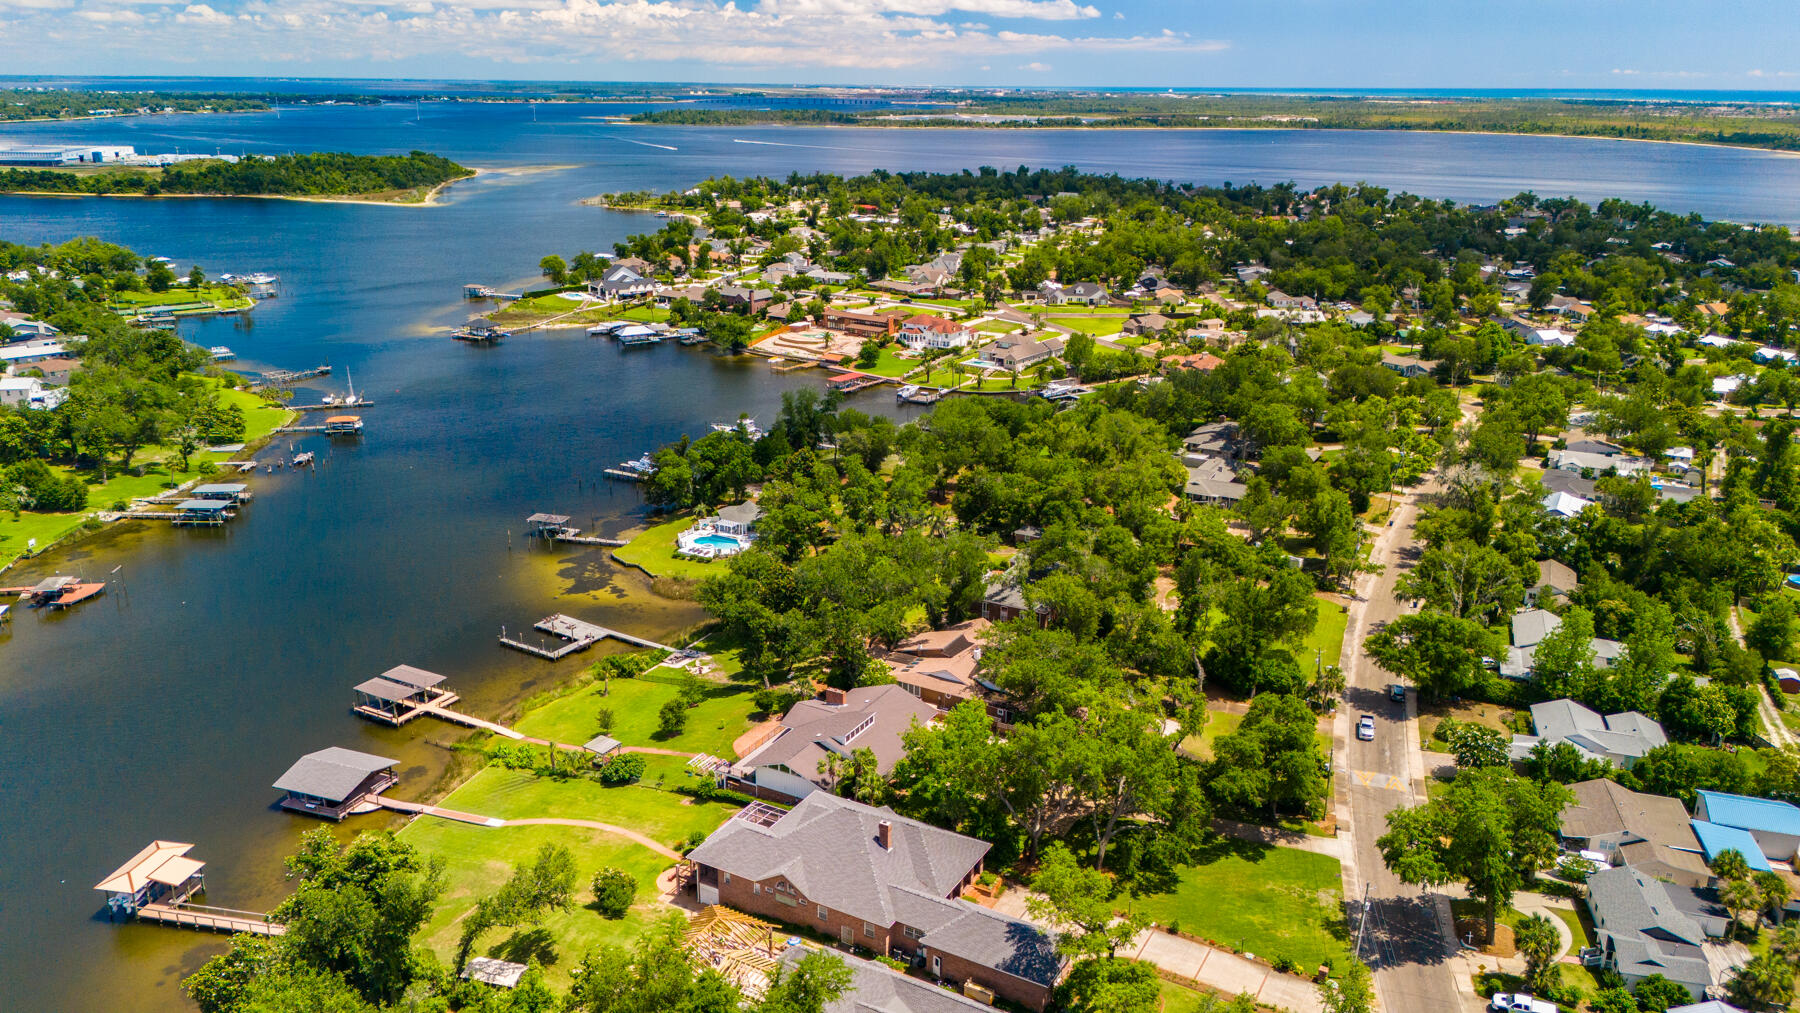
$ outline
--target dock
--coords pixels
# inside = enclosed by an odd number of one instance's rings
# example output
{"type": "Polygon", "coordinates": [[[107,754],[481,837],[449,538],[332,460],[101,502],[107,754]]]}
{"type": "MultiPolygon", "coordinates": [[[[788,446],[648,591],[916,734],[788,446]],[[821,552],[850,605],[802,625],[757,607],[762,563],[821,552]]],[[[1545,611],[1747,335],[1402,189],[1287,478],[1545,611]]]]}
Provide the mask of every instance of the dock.
{"type": "Polygon", "coordinates": [[[357,701],[352,709],[354,714],[388,725],[399,727],[424,714],[435,713],[441,716],[452,713],[446,709],[460,699],[458,695],[443,687],[444,676],[408,665],[399,665],[354,687],[357,701]]]}
{"type": "Polygon", "coordinates": [[[261,374],[259,379],[251,384],[248,389],[254,391],[270,387],[286,386],[299,381],[319,376],[330,375],[332,369],[328,364],[311,369],[296,371],[274,371],[261,374]]]}
{"type": "Polygon", "coordinates": [[[562,646],[553,648],[536,645],[502,633],[499,639],[503,645],[553,661],[583,650],[605,639],[616,639],[634,646],[676,652],[677,648],[561,614],[555,614],[542,619],[532,627],[536,630],[566,641],[562,646]]]}
{"type": "Polygon", "coordinates": [[[790,361],[775,365],[773,359],[771,367],[772,371],[779,374],[783,374],[813,368],[820,364],[815,360],[807,359],[806,360],[790,361]]]}
{"type": "Polygon", "coordinates": [[[890,381],[889,379],[878,375],[855,372],[845,372],[827,379],[827,385],[842,393],[853,393],[873,387],[890,381]]]}
{"type": "Polygon", "coordinates": [[[626,540],[581,534],[579,529],[569,525],[570,516],[534,512],[527,520],[529,535],[552,542],[614,547],[621,547],[628,544],[626,540]]]}
{"type": "Polygon", "coordinates": [[[313,405],[282,405],[286,409],[298,412],[309,412],[333,410],[341,410],[353,408],[359,409],[374,406],[374,402],[366,399],[360,399],[352,403],[325,403],[313,405]]]}
{"type": "Polygon", "coordinates": [[[234,934],[243,933],[266,936],[278,936],[285,933],[285,925],[272,921],[264,914],[193,904],[170,905],[151,903],[136,908],[136,918],[173,926],[216,931],[234,934]]]}
{"type": "Polygon", "coordinates": [[[635,482],[642,482],[646,476],[640,472],[619,468],[607,468],[602,470],[605,476],[620,480],[635,482]]]}
{"type": "Polygon", "coordinates": [[[360,427],[360,421],[356,429],[352,429],[341,426],[334,426],[328,422],[327,424],[315,425],[296,425],[277,428],[273,432],[281,434],[306,433],[331,433],[339,435],[359,435],[360,427]]]}

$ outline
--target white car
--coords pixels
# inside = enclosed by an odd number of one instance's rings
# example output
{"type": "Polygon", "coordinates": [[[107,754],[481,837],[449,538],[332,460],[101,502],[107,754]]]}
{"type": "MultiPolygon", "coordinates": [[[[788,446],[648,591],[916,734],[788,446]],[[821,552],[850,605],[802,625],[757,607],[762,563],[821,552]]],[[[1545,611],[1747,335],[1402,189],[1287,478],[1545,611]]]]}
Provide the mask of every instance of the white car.
{"type": "Polygon", "coordinates": [[[1357,738],[1364,741],[1372,741],[1375,736],[1375,720],[1373,715],[1365,714],[1358,721],[1356,732],[1357,738]]]}
{"type": "Polygon", "coordinates": [[[1527,994],[1519,993],[1512,994],[1498,993],[1492,997],[1489,1009],[1498,1013],[1557,1013],[1557,1006],[1553,1003],[1543,1000],[1538,1000],[1527,994]]]}

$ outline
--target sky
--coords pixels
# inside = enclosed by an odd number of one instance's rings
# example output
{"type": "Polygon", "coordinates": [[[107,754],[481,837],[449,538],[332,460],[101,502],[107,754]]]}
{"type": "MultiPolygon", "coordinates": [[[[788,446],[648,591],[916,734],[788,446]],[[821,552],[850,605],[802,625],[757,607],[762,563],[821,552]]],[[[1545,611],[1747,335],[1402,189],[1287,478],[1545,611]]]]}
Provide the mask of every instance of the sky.
{"type": "Polygon", "coordinates": [[[1791,0],[930,0],[56,0],[0,0],[0,74],[361,77],[1016,86],[1800,90],[1800,20],[1791,0]]]}

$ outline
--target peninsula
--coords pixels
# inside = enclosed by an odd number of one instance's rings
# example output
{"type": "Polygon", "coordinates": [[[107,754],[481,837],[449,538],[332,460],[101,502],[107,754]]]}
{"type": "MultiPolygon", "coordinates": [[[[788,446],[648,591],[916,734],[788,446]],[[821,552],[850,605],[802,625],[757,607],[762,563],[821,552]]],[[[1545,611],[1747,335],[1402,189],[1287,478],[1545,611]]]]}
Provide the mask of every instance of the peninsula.
{"type": "Polygon", "coordinates": [[[434,154],[415,150],[403,156],[320,153],[193,160],[160,167],[109,167],[103,165],[0,169],[0,192],[76,196],[231,196],[345,200],[365,203],[428,204],[449,183],[476,175],[476,171],[434,154]]]}

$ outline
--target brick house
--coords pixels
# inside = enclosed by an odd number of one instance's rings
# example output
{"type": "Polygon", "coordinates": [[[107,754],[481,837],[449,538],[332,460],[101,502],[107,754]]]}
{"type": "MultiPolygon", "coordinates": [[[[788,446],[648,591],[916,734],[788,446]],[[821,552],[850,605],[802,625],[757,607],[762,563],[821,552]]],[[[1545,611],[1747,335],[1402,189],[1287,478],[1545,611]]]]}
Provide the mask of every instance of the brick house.
{"type": "Polygon", "coordinates": [[[732,818],[689,854],[697,898],[701,904],[719,904],[782,923],[811,929],[842,944],[893,957],[959,988],[971,982],[1005,1000],[1042,1011],[1066,965],[1049,936],[1034,926],[959,898],[981,872],[988,843],[822,792],[814,792],[785,814],[766,805],[751,806],[732,818]]]}
{"type": "Polygon", "coordinates": [[[907,312],[898,310],[868,314],[827,308],[820,322],[823,327],[860,337],[892,336],[898,332],[900,321],[909,316],[907,312]]]}

